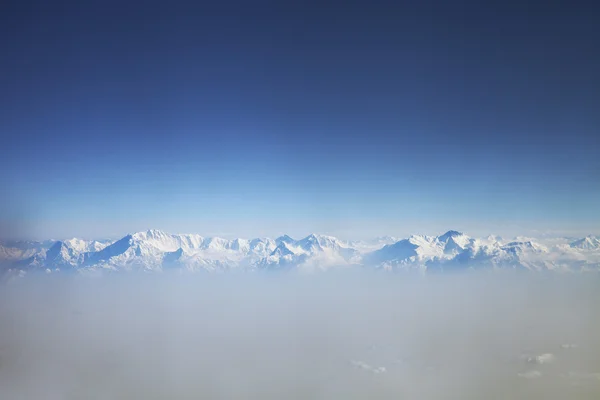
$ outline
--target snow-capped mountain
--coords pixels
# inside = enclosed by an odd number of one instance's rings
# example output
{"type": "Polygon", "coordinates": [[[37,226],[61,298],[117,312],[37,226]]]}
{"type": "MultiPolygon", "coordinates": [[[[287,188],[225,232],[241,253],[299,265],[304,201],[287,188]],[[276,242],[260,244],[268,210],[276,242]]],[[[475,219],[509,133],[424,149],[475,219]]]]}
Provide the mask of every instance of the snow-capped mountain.
{"type": "Polygon", "coordinates": [[[156,230],[150,230],[146,232],[140,232],[127,236],[97,252],[84,253],[83,265],[89,267],[100,267],[110,269],[133,269],[160,270],[163,266],[172,268],[177,267],[192,270],[196,268],[212,269],[221,268],[233,268],[239,266],[248,266],[253,261],[266,256],[275,248],[275,242],[270,239],[254,239],[249,241],[244,239],[229,240],[217,237],[205,238],[199,235],[191,234],[185,234],[175,235],[156,230]]]}
{"type": "Polygon", "coordinates": [[[54,241],[51,240],[42,242],[32,241],[10,241],[0,242],[0,262],[24,260],[39,254],[43,256],[48,249],[54,244],[54,241]]]}
{"type": "Polygon", "coordinates": [[[386,245],[392,244],[397,242],[401,239],[391,236],[382,236],[367,240],[355,240],[348,242],[349,246],[357,250],[362,253],[364,253],[377,250],[381,248],[386,245]]]}
{"type": "Polygon", "coordinates": [[[534,270],[596,269],[600,267],[600,251],[587,254],[559,244],[549,247],[531,240],[504,242],[500,237],[490,236],[483,239],[471,238],[464,234],[456,231],[449,231],[439,237],[423,236],[413,236],[390,245],[385,246],[381,249],[365,255],[363,259],[367,265],[372,265],[387,269],[397,269],[416,268],[424,270],[445,270],[471,268],[516,268],[534,270]]]}
{"type": "Polygon", "coordinates": [[[336,238],[331,236],[312,234],[302,239],[296,241],[287,236],[285,240],[277,240],[278,244],[271,254],[263,259],[257,264],[257,268],[270,269],[278,269],[284,267],[299,267],[305,269],[320,269],[335,266],[343,266],[357,264],[360,260],[360,254],[357,250],[352,248],[346,243],[336,238]]]}
{"type": "Polygon", "coordinates": [[[435,260],[450,259],[461,253],[470,245],[472,241],[468,236],[456,231],[449,231],[438,237],[418,235],[414,235],[406,239],[385,246],[381,249],[368,254],[365,258],[367,263],[378,265],[383,264],[387,267],[397,266],[402,265],[423,266],[428,262],[435,260]]]}
{"type": "Polygon", "coordinates": [[[205,237],[195,234],[170,234],[156,229],[127,235],[116,241],[88,241],[79,239],[39,242],[0,242],[0,266],[4,269],[23,271],[35,270],[50,271],[129,271],[134,270],[157,271],[175,269],[187,271],[266,270],[314,270],[336,267],[358,267],[391,270],[443,271],[473,268],[515,268],[533,270],[600,270],[600,240],[594,235],[575,240],[560,239],[537,241],[531,238],[518,238],[508,242],[499,237],[474,238],[453,230],[438,236],[415,235],[400,240],[390,237],[377,238],[370,241],[344,241],[332,236],[312,234],[300,239],[284,235],[277,238],[227,239],[216,237],[205,237]]]}
{"type": "Polygon", "coordinates": [[[97,240],[88,241],[75,238],[67,240],[55,242],[45,253],[45,264],[57,268],[78,268],[85,260],[85,255],[102,251],[105,248],[110,245],[111,242],[107,241],[95,241],[97,240]]]}
{"type": "Polygon", "coordinates": [[[569,245],[573,248],[587,250],[596,250],[600,249],[600,239],[594,236],[590,235],[573,242],[569,245]]]}

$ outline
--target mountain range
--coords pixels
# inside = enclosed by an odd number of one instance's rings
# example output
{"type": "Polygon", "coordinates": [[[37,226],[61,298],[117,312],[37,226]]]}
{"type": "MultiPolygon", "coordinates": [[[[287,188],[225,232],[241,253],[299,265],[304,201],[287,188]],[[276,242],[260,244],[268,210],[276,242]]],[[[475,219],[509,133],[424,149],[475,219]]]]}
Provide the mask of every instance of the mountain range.
{"type": "Polygon", "coordinates": [[[74,272],[163,271],[169,269],[188,271],[275,270],[295,269],[305,271],[355,267],[389,270],[447,271],[461,269],[494,268],[509,268],[542,271],[546,270],[573,271],[600,270],[600,241],[599,237],[541,239],[521,238],[506,240],[497,236],[474,238],[453,229],[439,236],[415,235],[405,239],[381,237],[368,241],[345,241],[331,236],[314,234],[298,239],[285,235],[277,238],[227,239],[216,237],[205,237],[195,234],[170,234],[156,229],[127,235],[117,241],[72,239],[59,241],[0,241],[0,267],[5,272],[24,274],[35,270],[48,273],[69,271],[74,272]]]}

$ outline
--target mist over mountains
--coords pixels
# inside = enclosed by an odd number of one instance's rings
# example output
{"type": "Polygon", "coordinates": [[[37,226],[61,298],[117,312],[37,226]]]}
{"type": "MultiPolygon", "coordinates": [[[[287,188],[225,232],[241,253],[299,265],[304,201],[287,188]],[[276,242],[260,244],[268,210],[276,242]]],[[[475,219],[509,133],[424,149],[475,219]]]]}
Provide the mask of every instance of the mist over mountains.
{"type": "Polygon", "coordinates": [[[0,399],[22,399],[190,399],[278,400],[283,399],[417,399],[430,400],[531,399],[536,400],[597,399],[600,388],[600,325],[597,318],[598,274],[516,274],[504,269],[496,273],[434,274],[429,275],[376,273],[362,271],[358,273],[274,274],[121,274],[112,279],[86,279],[78,274],[44,275],[39,279],[22,279],[0,289],[0,399]]]}
{"type": "Polygon", "coordinates": [[[195,234],[171,234],[156,229],[127,235],[117,241],[72,239],[59,241],[29,242],[0,242],[0,261],[3,270],[22,275],[34,271],[51,273],[62,272],[100,273],[124,271],[138,271],[157,272],[167,270],[222,272],[226,271],[291,270],[308,271],[355,267],[395,271],[401,270],[436,271],[489,268],[506,268],[542,271],[583,271],[600,269],[600,239],[594,235],[581,238],[516,238],[509,240],[496,236],[476,239],[453,229],[439,236],[415,235],[402,239],[387,236],[365,241],[345,241],[332,236],[313,234],[297,240],[285,234],[277,238],[227,239],[216,237],[205,237],[195,234]]]}

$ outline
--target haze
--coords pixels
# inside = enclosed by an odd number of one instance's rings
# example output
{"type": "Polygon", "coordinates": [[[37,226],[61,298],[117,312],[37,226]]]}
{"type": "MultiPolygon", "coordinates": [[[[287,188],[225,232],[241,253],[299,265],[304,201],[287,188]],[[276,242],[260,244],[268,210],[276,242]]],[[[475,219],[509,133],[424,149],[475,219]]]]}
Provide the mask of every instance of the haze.
{"type": "Polygon", "coordinates": [[[0,296],[0,398],[5,399],[262,399],[400,398],[429,399],[594,399],[600,394],[600,326],[597,321],[598,276],[500,272],[417,276],[409,274],[327,273],[318,274],[128,275],[98,279],[50,276],[20,280],[2,288],[0,296]]]}

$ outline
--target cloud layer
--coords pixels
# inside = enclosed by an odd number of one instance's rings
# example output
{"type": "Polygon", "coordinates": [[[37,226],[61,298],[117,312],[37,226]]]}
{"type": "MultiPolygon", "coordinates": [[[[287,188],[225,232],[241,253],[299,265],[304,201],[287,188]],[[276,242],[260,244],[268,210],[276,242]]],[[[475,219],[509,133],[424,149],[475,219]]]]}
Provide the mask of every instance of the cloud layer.
{"type": "Polygon", "coordinates": [[[137,399],[246,399],[409,398],[434,399],[529,398],[533,399],[596,398],[600,385],[600,327],[594,317],[598,298],[598,278],[497,273],[426,276],[327,273],[312,276],[292,275],[263,276],[205,275],[194,277],[132,275],[94,280],[72,277],[29,279],[4,287],[0,295],[0,399],[137,399]]]}

